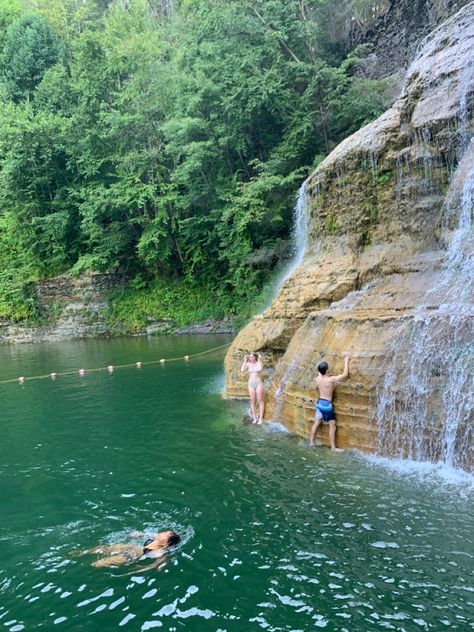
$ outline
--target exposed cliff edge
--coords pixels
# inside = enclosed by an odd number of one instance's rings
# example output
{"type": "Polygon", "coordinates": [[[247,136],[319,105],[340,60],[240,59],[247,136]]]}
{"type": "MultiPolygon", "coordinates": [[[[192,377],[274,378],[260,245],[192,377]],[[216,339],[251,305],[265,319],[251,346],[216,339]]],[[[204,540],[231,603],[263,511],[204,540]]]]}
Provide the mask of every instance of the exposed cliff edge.
{"type": "Polygon", "coordinates": [[[0,318],[0,344],[30,343],[108,337],[124,335],[158,335],[166,333],[187,334],[207,334],[234,333],[233,324],[228,320],[209,319],[203,322],[178,327],[177,323],[169,317],[165,319],[155,315],[151,309],[143,326],[132,331],[127,327],[127,323],[113,322],[110,318],[111,296],[114,292],[123,291],[127,279],[124,274],[94,272],[76,277],[66,274],[42,280],[35,284],[33,293],[38,315],[37,321],[33,323],[15,322],[0,318]]]}
{"type": "MultiPolygon", "coordinates": [[[[262,352],[267,366],[268,418],[279,421],[298,434],[308,437],[314,412],[311,401],[317,362],[324,357],[335,372],[342,368],[342,352],[352,354],[351,380],[338,388],[335,403],[338,415],[338,446],[434,460],[444,458],[457,467],[473,468],[472,399],[462,394],[472,388],[468,359],[473,340],[472,277],[472,202],[474,195],[473,111],[474,107],[474,2],[470,3],[436,29],[420,46],[416,57],[407,72],[402,95],[383,116],[341,143],[313,173],[307,185],[310,214],[308,244],[302,264],[283,285],[270,308],[239,333],[226,358],[227,394],[232,397],[247,396],[246,385],[239,372],[243,352],[250,349],[262,352]]],[[[327,444],[327,429],[322,432],[323,441],[327,444]]]]}
{"type": "Polygon", "coordinates": [[[0,320],[0,343],[24,343],[87,338],[110,335],[110,327],[106,321],[105,315],[108,307],[108,296],[111,291],[122,286],[124,281],[121,275],[101,273],[89,273],[77,278],[66,275],[46,279],[37,283],[34,291],[35,301],[42,322],[33,324],[15,323],[5,320],[0,320]]]}
{"type": "Polygon", "coordinates": [[[468,4],[471,0],[392,0],[389,4],[387,11],[364,33],[360,33],[357,43],[370,43],[373,47],[367,74],[372,78],[382,78],[398,74],[401,69],[406,69],[415,56],[417,48],[422,39],[429,35],[433,30],[464,6],[468,4]]]}

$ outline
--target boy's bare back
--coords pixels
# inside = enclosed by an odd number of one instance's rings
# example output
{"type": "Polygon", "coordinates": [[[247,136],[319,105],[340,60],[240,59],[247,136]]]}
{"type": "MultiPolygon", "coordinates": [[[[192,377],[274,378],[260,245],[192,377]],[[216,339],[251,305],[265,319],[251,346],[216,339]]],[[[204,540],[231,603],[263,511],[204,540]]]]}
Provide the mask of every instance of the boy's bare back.
{"type": "Polygon", "coordinates": [[[318,389],[320,398],[330,401],[333,399],[334,390],[338,383],[347,380],[349,376],[349,356],[346,354],[344,361],[344,368],[343,373],[335,376],[331,376],[319,373],[315,381],[316,386],[318,389]]]}

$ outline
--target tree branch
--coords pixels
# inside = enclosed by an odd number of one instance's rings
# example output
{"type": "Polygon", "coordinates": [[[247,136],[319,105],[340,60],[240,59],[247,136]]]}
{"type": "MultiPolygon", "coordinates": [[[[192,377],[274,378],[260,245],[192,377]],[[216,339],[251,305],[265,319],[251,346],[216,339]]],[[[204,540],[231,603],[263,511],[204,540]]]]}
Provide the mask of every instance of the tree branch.
{"type": "MultiPolygon", "coordinates": [[[[301,63],[300,59],[296,55],[282,38],[278,35],[276,35],[277,39],[280,44],[296,62],[301,63]]],[[[253,12],[264,25],[267,28],[276,34],[277,32],[275,28],[264,19],[264,18],[255,7],[251,7],[253,12]]]]}

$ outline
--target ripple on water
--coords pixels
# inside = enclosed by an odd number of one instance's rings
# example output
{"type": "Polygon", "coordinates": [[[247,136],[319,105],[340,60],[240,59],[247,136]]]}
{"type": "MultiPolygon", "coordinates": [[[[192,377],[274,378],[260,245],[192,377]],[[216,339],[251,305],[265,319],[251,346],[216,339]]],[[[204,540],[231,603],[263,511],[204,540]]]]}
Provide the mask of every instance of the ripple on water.
{"type": "MultiPolygon", "coordinates": [[[[241,424],[242,407],[222,401],[216,390],[216,365],[189,363],[184,374],[172,367],[159,367],[127,376],[87,376],[87,384],[69,389],[66,384],[29,385],[22,394],[21,415],[3,429],[9,446],[4,452],[0,475],[4,495],[0,533],[3,563],[0,572],[0,622],[5,628],[50,629],[57,626],[72,630],[150,629],[235,632],[257,630],[292,632],[314,629],[355,632],[379,629],[467,630],[474,600],[471,575],[473,560],[471,511],[473,495],[457,493],[466,484],[440,485],[437,475],[411,476],[352,454],[335,455],[324,449],[311,450],[278,426],[258,428],[241,424]],[[72,557],[70,550],[123,541],[132,530],[154,531],[172,527],[184,538],[162,571],[141,573],[137,567],[91,569],[94,556],[72,557]]],[[[84,366],[109,363],[89,360],[84,366]]]]}

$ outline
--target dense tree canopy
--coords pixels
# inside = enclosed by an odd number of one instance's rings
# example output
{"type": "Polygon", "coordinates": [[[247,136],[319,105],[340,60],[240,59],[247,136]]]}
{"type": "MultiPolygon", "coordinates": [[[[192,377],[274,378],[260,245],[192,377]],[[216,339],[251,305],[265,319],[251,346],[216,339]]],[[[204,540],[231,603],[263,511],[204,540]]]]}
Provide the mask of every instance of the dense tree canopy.
{"type": "Polygon", "coordinates": [[[354,20],[371,20],[384,3],[370,0],[225,0],[83,0],[38,0],[24,3],[0,0],[0,237],[0,314],[22,318],[32,312],[24,289],[31,280],[69,270],[124,270],[147,281],[155,278],[192,279],[207,286],[214,284],[231,297],[234,308],[261,289],[275,264],[287,254],[295,192],[311,168],[344,137],[376,116],[383,108],[383,85],[356,76],[357,53],[348,53],[348,33],[354,20]]]}

